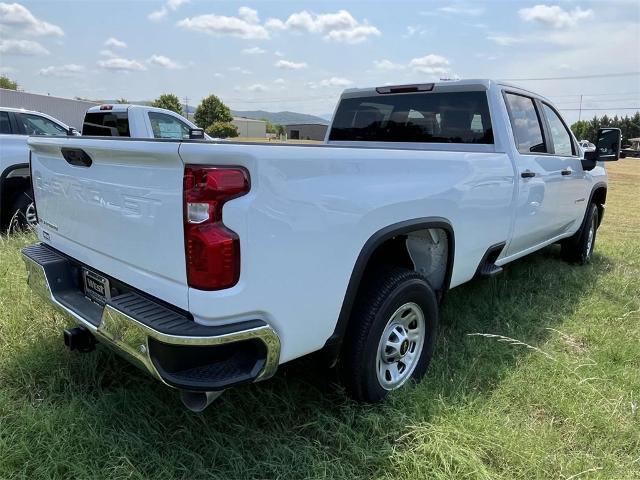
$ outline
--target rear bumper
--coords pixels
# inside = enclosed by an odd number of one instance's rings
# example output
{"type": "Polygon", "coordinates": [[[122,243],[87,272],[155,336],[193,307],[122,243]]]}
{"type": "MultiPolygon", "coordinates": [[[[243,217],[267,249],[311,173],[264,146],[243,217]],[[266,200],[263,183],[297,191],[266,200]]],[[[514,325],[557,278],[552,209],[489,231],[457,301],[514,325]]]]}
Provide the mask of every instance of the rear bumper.
{"type": "Polygon", "coordinates": [[[217,391],[236,385],[266,379],[274,374],[278,366],[280,351],[280,340],[275,330],[261,320],[248,320],[231,325],[206,326],[195,323],[189,316],[112,279],[119,289],[102,307],[85,296],[81,280],[83,265],[43,244],[37,244],[26,248],[22,252],[28,275],[28,283],[33,290],[67,317],[86,328],[101,342],[109,346],[131,362],[169,386],[189,391],[217,391]]]}

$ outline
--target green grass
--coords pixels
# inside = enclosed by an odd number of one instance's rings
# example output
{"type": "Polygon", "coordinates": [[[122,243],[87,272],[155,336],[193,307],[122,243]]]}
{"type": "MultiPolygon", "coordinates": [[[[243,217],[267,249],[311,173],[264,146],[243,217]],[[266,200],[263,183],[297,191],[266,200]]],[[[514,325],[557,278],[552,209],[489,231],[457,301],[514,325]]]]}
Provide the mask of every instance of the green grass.
{"type": "Polygon", "coordinates": [[[229,391],[201,415],[190,413],[181,406],[178,396],[102,348],[86,356],[65,351],[61,340],[62,319],[28,292],[19,252],[33,237],[0,238],[0,478],[189,478],[247,479],[254,478],[436,479],[441,478],[640,479],[640,161],[629,159],[611,167],[611,184],[604,224],[598,233],[594,264],[584,267],[570,266],[560,261],[557,247],[546,249],[508,267],[503,275],[491,281],[475,281],[450,292],[442,314],[444,323],[432,367],[423,383],[394,394],[384,406],[361,406],[346,400],[332,376],[305,359],[286,366],[270,381],[229,391]]]}

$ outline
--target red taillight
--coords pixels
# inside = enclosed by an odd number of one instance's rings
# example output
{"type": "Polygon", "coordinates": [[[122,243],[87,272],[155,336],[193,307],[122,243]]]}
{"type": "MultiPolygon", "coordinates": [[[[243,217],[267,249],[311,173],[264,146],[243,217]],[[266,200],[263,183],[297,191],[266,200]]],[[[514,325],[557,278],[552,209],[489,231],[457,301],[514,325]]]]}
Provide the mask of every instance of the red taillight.
{"type": "Polygon", "coordinates": [[[222,221],[222,208],[225,202],[246,194],[250,188],[248,171],[239,167],[217,167],[193,165],[186,165],[184,177],[184,221],[185,249],[188,283],[190,287],[205,290],[218,290],[231,287],[238,282],[240,273],[240,247],[238,235],[226,227],[222,221]]]}
{"type": "Polygon", "coordinates": [[[99,110],[104,111],[106,110],[109,111],[113,109],[113,105],[101,105],[99,108],[99,110]]]}

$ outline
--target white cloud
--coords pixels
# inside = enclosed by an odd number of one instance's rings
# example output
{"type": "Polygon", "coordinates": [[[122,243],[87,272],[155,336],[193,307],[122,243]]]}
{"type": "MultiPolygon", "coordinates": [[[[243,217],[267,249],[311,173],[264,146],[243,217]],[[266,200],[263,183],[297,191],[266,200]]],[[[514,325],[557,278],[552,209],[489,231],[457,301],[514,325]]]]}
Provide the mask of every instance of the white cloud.
{"type": "Polygon", "coordinates": [[[282,85],[286,83],[286,82],[283,78],[279,78],[275,80],[274,79],[274,83],[280,85],[282,85]]]}
{"type": "Polygon", "coordinates": [[[178,69],[185,68],[181,64],[173,60],[168,57],[161,55],[153,54],[148,60],[147,58],[147,63],[151,65],[159,66],[168,69],[178,69]]]}
{"type": "Polygon", "coordinates": [[[526,21],[539,23],[556,28],[573,27],[583,20],[593,16],[593,9],[582,10],[579,6],[570,11],[565,10],[561,7],[556,5],[551,6],[540,4],[533,7],[520,9],[518,12],[521,18],[526,21]]]}
{"type": "Polygon", "coordinates": [[[115,48],[125,48],[128,46],[125,42],[113,37],[109,37],[104,43],[105,48],[106,47],[115,48]]]}
{"type": "Polygon", "coordinates": [[[224,75],[218,72],[216,73],[215,73],[212,75],[216,78],[223,78],[224,76],[224,75]]]}
{"type": "Polygon", "coordinates": [[[235,67],[229,67],[228,70],[232,72],[236,72],[240,73],[244,75],[251,75],[253,72],[249,70],[238,66],[233,66],[235,67]]]}
{"type": "Polygon", "coordinates": [[[413,69],[416,72],[432,75],[437,75],[446,74],[450,72],[449,66],[450,64],[449,60],[442,56],[433,54],[430,54],[425,56],[412,59],[409,63],[409,67],[413,69]]]}
{"type": "Polygon", "coordinates": [[[117,54],[111,50],[109,49],[103,49],[98,53],[102,56],[109,57],[117,57],[117,54]]]}
{"type": "Polygon", "coordinates": [[[60,66],[51,66],[40,69],[38,73],[40,75],[46,76],[63,77],[71,77],[80,75],[84,73],[85,69],[83,66],[75,64],[67,64],[60,66]]]}
{"type": "Polygon", "coordinates": [[[431,32],[430,31],[429,29],[423,26],[417,25],[419,26],[407,26],[407,34],[403,35],[406,39],[407,38],[414,36],[422,36],[426,35],[431,32]]]}
{"type": "Polygon", "coordinates": [[[330,77],[332,78],[321,80],[319,83],[320,86],[325,87],[345,87],[353,84],[352,81],[345,78],[339,77],[330,77]]]}
{"type": "Polygon", "coordinates": [[[37,42],[29,40],[8,39],[6,40],[0,40],[0,52],[9,55],[48,55],[50,52],[43,46],[37,42]]]}
{"type": "Polygon", "coordinates": [[[281,57],[285,56],[283,55],[285,54],[280,51],[275,51],[274,54],[276,56],[281,57]]]}
{"type": "Polygon", "coordinates": [[[284,21],[279,19],[273,18],[268,19],[264,26],[273,30],[287,30],[320,34],[324,35],[325,39],[338,42],[349,43],[359,43],[371,36],[379,36],[381,33],[375,26],[371,25],[365,20],[361,22],[357,20],[347,11],[343,10],[333,13],[315,14],[305,10],[292,14],[284,21]]]}
{"type": "Polygon", "coordinates": [[[510,46],[515,44],[525,42],[524,38],[503,34],[492,34],[487,36],[487,39],[501,46],[510,46]]]}
{"type": "Polygon", "coordinates": [[[265,50],[261,48],[256,46],[254,47],[246,48],[241,51],[242,54],[251,55],[261,54],[266,53],[266,50],[265,50]]]}
{"type": "Polygon", "coordinates": [[[239,8],[238,13],[239,17],[249,23],[259,23],[259,18],[257,10],[244,6],[239,8]]]}
{"type": "Polygon", "coordinates": [[[278,60],[274,65],[278,68],[292,70],[298,70],[303,69],[308,67],[308,64],[304,62],[296,62],[285,60],[278,60]]]}
{"type": "Polygon", "coordinates": [[[251,92],[264,92],[268,90],[268,89],[265,85],[261,84],[257,83],[259,84],[254,84],[248,87],[247,90],[251,92]]]}
{"type": "Polygon", "coordinates": [[[384,60],[376,60],[373,62],[376,69],[383,70],[400,70],[405,68],[405,66],[401,64],[395,63],[387,59],[382,59],[384,60]]]}
{"type": "Polygon", "coordinates": [[[39,19],[34,16],[26,7],[18,3],[8,3],[0,2],[0,29],[6,28],[16,30],[23,34],[38,36],[44,36],[48,35],[59,36],[64,36],[64,31],[60,27],[39,19]]]}
{"type": "Polygon", "coordinates": [[[101,60],[97,62],[99,66],[103,68],[108,70],[121,71],[139,71],[146,70],[146,67],[141,63],[135,60],[117,57],[113,57],[105,60],[101,60]]]}
{"type": "Polygon", "coordinates": [[[438,9],[440,12],[457,15],[478,16],[484,13],[484,7],[474,7],[463,5],[448,5],[450,6],[441,7],[438,9]]]}
{"type": "Polygon", "coordinates": [[[163,19],[167,16],[170,11],[175,11],[182,5],[188,2],[190,0],[168,0],[165,5],[164,5],[158,10],[152,12],[146,17],[152,21],[159,21],[163,19]]]}
{"type": "Polygon", "coordinates": [[[265,27],[256,22],[258,19],[256,11],[242,6],[239,10],[239,17],[234,17],[211,14],[207,14],[184,19],[178,22],[178,26],[188,29],[216,36],[231,36],[246,39],[265,39],[269,38],[269,33],[265,27]]]}

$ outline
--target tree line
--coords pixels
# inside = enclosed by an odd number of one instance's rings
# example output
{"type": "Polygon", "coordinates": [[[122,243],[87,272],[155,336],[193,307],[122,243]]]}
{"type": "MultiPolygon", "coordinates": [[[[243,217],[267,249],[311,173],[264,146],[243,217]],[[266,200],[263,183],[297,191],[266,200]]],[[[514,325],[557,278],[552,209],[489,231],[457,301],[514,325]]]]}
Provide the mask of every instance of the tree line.
{"type": "Polygon", "coordinates": [[[578,121],[571,125],[571,129],[578,140],[586,139],[593,143],[597,140],[597,132],[599,128],[611,127],[621,129],[623,146],[628,144],[630,138],[640,138],[640,112],[636,112],[633,116],[628,116],[620,117],[616,116],[612,117],[605,115],[601,117],[594,116],[592,120],[584,120],[578,121]]]}

